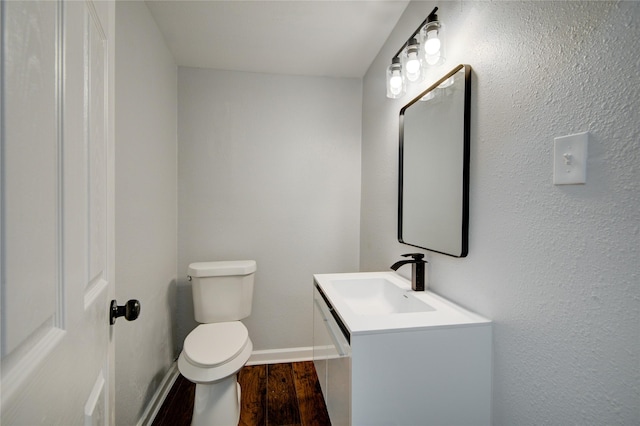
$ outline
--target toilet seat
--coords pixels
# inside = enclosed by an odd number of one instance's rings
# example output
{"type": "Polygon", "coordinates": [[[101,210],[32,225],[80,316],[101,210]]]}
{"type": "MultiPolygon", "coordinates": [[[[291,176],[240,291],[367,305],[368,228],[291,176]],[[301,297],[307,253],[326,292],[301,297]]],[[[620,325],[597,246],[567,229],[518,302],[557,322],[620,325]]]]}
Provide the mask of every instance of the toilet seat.
{"type": "Polygon", "coordinates": [[[185,340],[183,352],[188,361],[195,366],[203,368],[214,368],[226,363],[237,356],[244,348],[247,344],[248,340],[248,331],[244,325],[238,321],[229,322],[206,324],[201,324],[189,334],[185,340]]]}
{"type": "Polygon", "coordinates": [[[185,340],[184,347],[178,359],[178,369],[183,376],[194,383],[209,384],[222,380],[238,372],[248,361],[252,353],[253,347],[246,328],[240,321],[218,323],[201,324],[189,334],[185,340]]]}

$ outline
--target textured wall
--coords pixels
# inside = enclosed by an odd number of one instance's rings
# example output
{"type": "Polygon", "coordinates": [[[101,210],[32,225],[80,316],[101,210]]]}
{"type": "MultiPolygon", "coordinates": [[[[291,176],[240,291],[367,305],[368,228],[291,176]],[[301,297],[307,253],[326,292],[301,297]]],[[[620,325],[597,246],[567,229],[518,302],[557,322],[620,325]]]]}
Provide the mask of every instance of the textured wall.
{"type": "Polygon", "coordinates": [[[193,318],[191,288],[186,279],[188,263],[199,261],[256,259],[257,269],[252,316],[242,321],[247,325],[255,350],[280,349],[312,346],[312,273],[358,270],[359,253],[361,104],[362,89],[361,80],[287,76],[211,70],[180,67],[178,72],[179,200],[178,319],[180,342],[196,324],[193,318]]]}
{"type": "Polygon", "coordinates": [[[458,62],[473,66],[469,256],[463,260],[430,253],[431,289],[495,321],[494,348],[494,421],[496,425],[571,424],[640,424],[640,56],[640,2],[440,2],[438,14],[448,27],[448,64],[430,73],[428,81],[399,101],[385,99],[384,71],[396,50],[436,4],[431,2],[413,1],[364,78],[363,100],[361,270],[384,270],[403,253],[415,250],[396,241],[397,132],[399,108],[458,62]],[[556,186],[552,184],[553,137],[586,131],[591,132],[586,185],[556,186]]]}
{"type": "Polygon", "coordinates": [[[177,68],[144,2],[118,2],[116,6],[116,227],[116,294],[119,304],[136,297],[141,303],[141,315],[134,323],[120,319],[114,329],[116,349],[116,425],[135,425],[176,355],[177,344],[173,335],[175,316],[175,288],[177,252],[177,149],[176,144],[177,122],[177,68]]]}

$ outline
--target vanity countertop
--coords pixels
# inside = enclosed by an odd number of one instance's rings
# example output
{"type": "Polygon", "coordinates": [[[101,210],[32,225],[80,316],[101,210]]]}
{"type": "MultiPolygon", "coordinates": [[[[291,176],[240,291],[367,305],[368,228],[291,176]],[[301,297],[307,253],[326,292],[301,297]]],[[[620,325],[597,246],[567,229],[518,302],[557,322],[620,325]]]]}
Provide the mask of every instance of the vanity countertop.
{"type": "Polygon", "coordinates": [[[446,299],[430,291],[411,291],[411,282],[394,272],[365,272],[361,273],[314,274],[314,281],[352,335],[386,332],[395,332],[412,331],[424,329],[481,326],[491,325],[491,321],[465,309],[446,299]]]}

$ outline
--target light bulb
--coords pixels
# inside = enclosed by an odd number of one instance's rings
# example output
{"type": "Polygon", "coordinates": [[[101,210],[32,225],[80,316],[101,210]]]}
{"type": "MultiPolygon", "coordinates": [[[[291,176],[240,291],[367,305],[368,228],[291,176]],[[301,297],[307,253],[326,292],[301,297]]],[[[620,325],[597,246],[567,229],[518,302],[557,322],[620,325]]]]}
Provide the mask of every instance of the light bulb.
{"type": "Polygon", "coordinates": [[[416,73],[419,69],[420,67],[420,63],[416,53],[411,53],[405,65],[408,74],[412,74],[416,73]]]}
{"type": "Polygon", "coordinates": [[[436,28],[432,30],[427,32],[427,38],[425,42],[425,52],[427,56],[431,56],[437,54],[439,51],[441,46],[441,42],[438,36],[438,32],[436,28]]]}
{"type": "Polygon", "coordinates": [[[400,93],[402,89],[402,79],[401,75],[394,73],[390,79],[389,88],[390,86],[390,91],[395,95],[401,94],[400,93]]]}

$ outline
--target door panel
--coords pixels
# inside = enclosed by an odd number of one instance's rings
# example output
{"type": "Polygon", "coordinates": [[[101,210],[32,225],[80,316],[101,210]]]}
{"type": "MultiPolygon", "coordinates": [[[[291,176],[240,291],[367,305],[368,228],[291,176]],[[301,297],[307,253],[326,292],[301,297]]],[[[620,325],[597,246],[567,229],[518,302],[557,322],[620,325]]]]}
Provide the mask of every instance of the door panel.
{"type": "Polygon", "coordinates": [[[2,2],[3,41],[2,110],[2,311],[0,316],[2,340],[2,404],[0,424],[67,424],[104,425],[113,423],[113,338],[109,323],[108,308],[113,291],[113,201],[112,120],[110,116],[110,99],[112,75],[109,29],[113,15],[113,3],[36,1],[2,2]]]}
{"type": "Polygon", "coordinates": [[[61,328],[58,298],[63,290],[60,278],[60,239],[59,212],[60,208],[59,161],[60,150],[58,108],[60,94],[57,89],[56,60],[60,53],[57,41],[58,9],[55,3],[35,3],[7,2],[4,10],[9,19],[5,19],[6,42],[15,48],[6,50],[4,65],[5,80],[12,82],[3,89],[5,114],[3,139],[11,142],[3,144],[3,233],[4,249],[3,280],[11,285],[3,286],[2,323],[2,358],[12,353],[25,353],[40,343],[49,333],[61,328]],[[36,267],[32,259],[38,259],[36,267]]]}
{"type": "Polygon", "coordinates": [[[86,113],[90,124],[88,133],[89,167],[88,191],[90,199],[88,211],[90,224],[89,229],[89,289],[96,285],[100,286],[105,283],[106,253],[106,207],[105,203],[106,185],[106,130],[105,115],[106,111],[105,98],[105,79],[106,41],[103,29],[95,10],[88,10],[86,35],[88,40],[86,44],[88,96],[87,109],[86,113]]]}

